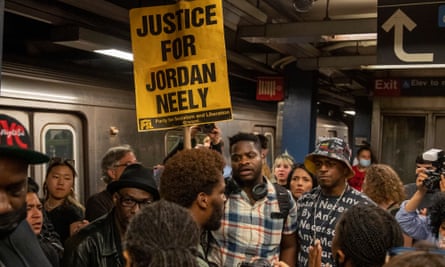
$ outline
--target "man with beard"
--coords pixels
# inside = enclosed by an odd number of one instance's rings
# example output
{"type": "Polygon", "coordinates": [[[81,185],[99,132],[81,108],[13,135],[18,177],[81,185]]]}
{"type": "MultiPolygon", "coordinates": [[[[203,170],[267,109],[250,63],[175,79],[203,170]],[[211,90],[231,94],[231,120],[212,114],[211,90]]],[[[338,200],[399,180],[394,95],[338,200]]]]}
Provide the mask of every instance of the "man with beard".
{"type": "Polygon", "coordinates": [[[298,227],[297,238],[299,242],[298,261],[298,266],[309,266],[309,250],[320,250],[317,256],[321,257],[321,266],[329,265],[336,267],[336,261],[345,264],[337,255],[332,255],[331,246],[334,235],[336,222],[343,213],[351,207],[359,203],[375,205],[370,199],[360,192],[348,185],[347,180],[355,175],[350,163],[350,158],[351,152],[347,143],[343,140],[339,138],[322,139],[316,146],[314,151],[305,157],[304,164],[307,170],[316,176],[319,186],[315,188],[309,193],[303,195],[297,202],[298,227]],[[317,244],[321,244],[321,248],[313,245],[317,244]]]}
{"type": "MultiPolygon", "coordinates": [[[[188,209],[205,237],[208,231],[218,229],[221,224],[221,220],[225,199],[225,184],[223,176],[223,171],[225,164],[224,159],[221,154],[213,150],[207,149],[191,149],[183,150],[177,153],[167,161],[160,182],[160,190],[161,198],[178,204],[188,209]]],[[[207,266],[206,252],[208,247],[206,237],[201,243],[199,247],[200,254],[198,259],[200,266],[207,266]]]]}
{"type": "Polygon", "coordinates": [[[228,194],[221,226],[219,230],[211,232],[219,248],[212,243],[209,255],[210,260],[220,266],[266,266],[277,264],[280,260],[293,267],[295,263],[297,247],[295,234],[297,225],[296,206],[288,190],[281,191],[262,175],[262,162],[263,156],[260,141],[256,135],[247,133],[239,133],[229,139],[231,155],[232,177],[227,183],[228,194]],[[283,195],[278,195],[282,191],[289,206],[288,212],[284,213],[281,208],[280,200],[283,195]]]}
{"type": "Polygon", "coordinates": [[[1,114],[0,117],[0,266],[8,266],[20,267],[39,266],[50,267],[51,265],[42,250],[35,235],[26,220],[27,212],[26,206],[27,184],[27,173],[29,164],[35,164],[47,162],[50,159],[45,155],[31,149],[31,140],[24,126],[17,120],[9,116],[1,114]]]}
{"type": "Polygon", "coordinates": [[[159,194],[153,177],[153,173],[151,169],[145,168],[139,164],[133,164],[126,167],[119,180],[111,182],[107,187],[113,199],[114,207],[107,215],[96,220],[85,227],[66,241],[63,259],[63,266],[78,267],[85,267],[89,266],[102,267],[120,267],[124,266],[124,260],[122,246],[122,242],[129,223],[133,216],[139,212],[144,207],[159,199],[159,194]]]}

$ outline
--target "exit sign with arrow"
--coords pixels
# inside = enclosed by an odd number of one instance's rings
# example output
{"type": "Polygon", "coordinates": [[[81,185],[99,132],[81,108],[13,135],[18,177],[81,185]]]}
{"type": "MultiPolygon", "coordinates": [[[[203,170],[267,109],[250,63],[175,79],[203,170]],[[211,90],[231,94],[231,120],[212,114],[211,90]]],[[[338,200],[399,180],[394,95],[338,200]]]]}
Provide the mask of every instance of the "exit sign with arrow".
{"type": "Polygon", "coordinates": [[[445,1],[399,0],[378,0],[378,30],[377,63],[380,64],[392,65],[403,64],[445,64],[445,1]]]}

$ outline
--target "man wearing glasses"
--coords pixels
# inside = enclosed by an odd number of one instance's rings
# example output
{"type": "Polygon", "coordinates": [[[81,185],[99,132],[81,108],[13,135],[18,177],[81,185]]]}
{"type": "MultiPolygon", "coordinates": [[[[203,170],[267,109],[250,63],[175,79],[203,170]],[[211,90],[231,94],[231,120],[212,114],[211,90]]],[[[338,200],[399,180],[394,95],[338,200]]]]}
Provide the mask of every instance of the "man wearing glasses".
{"type": "MultiPolygon", "coordinates": [[[[129,145],[123,145],[110,148],[103,157],[101,162],[102,174],[102,179],[107,185],[113,181],[118,180],[127,166],[131,164],[137,163],[137,160],[133,150],[129,145]]],[[[113,206],[113,202],[111,194],[106,189],[100,192],[91,196],[86,202],[85,219],[91,222],[109,212],[113,206]]]]}
{"type": "Polygon", "coordinates": [[[111,182],[106,188],[112,196],[114,207],[107,215],[91,223],[65,242],[65,248],[63,260],[63,266],[78,267],[84,266],[111,267],[124,266],[124,260],[122,252],[122,242],[128,225],[131,218],[145,206],[150,204],[154,201],[159,200],[159,194],[153,177],[153,173],[151,169],[146,168],[139,164],[133,164],[126,167],[119,180],[111,182]]]}

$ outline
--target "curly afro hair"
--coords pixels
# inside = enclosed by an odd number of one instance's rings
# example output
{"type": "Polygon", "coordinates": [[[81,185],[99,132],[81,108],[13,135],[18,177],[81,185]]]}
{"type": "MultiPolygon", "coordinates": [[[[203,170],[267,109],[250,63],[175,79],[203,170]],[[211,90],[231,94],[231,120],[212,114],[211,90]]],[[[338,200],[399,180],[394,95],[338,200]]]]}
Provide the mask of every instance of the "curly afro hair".
{"type": "Polygon", "coordinates": [[[431,230],[435,237],[437,237],[439,233],[439,229],[441,225],[445,220],[445,193],[441,192],[435,197],[435,200],[429,211],[430,219],[430,224],[431,230]]]}
{"type": "Polygon", "coordinates": [[[384,164],[374,164],[367,168],[365,178],[365,182],[363,186],[363,192],[377,204],[381,204],[387,202],[391,203],[392,202],[399,204],[406,199],[404,185],[400,178],[393,168],[388,165],[384,164]]]}
{"type": "Polygon", "coordinates": [[[222,176],[225,163],[224,159],[219,152],[209,149],[202,148],[200,149],[191,149],[183,150],[177,153],[166,162],[165,168],[160,179],[160,192],[161,198],[178,204],[189,209],[201,191],[210,195],[215,186],[219,183],[222,176]]]}

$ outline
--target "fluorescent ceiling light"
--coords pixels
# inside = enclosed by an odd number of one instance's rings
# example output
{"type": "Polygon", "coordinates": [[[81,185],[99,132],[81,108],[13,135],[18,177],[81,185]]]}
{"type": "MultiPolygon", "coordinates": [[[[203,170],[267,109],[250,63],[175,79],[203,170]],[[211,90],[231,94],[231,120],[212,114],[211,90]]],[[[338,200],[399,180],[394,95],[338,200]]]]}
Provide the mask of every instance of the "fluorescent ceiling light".
{"type": "Polygon", "coordinates": [[[377,38],[377,33],[361,33],[359,34],[347,34],[329,35],[325,35],[321,36],[321,39],[326,42],[346,41],[355,41],[372,40],[376,40],[377,38]]]}
{"type": "Polygon", "coordinates": [[[52,30],[52,39],[54,43],[87,51],[99,53],[119,58],[130,61],[133,61],[133,56],[131,53],[131,41],[122,39],[103,33],[94,31],[80,27],[68,26],[64,27],[57,27],[52,30]]]}
{"type": "Polygon", "coordinates": [[[131,53],[115,49],[102,49],[100,50],[94,50],[95,53],[97,53],[114,57],[122,59],[129,61],[133,61],[133,54],[131,53]]]}
{"type": "Polygon", "coordinates": [[[356,115],[356,112],[353,110],[345,110],[344,113],[349,115],[354,116],[356,115]]]}
{"type": "Polygon", "coordinates": [[[430,69],[445,68],[445,64],[407,64],[405,65],[363,65],[362,64],[361,69],[366,70],[376,70],[395,69],[430,69]]]}

